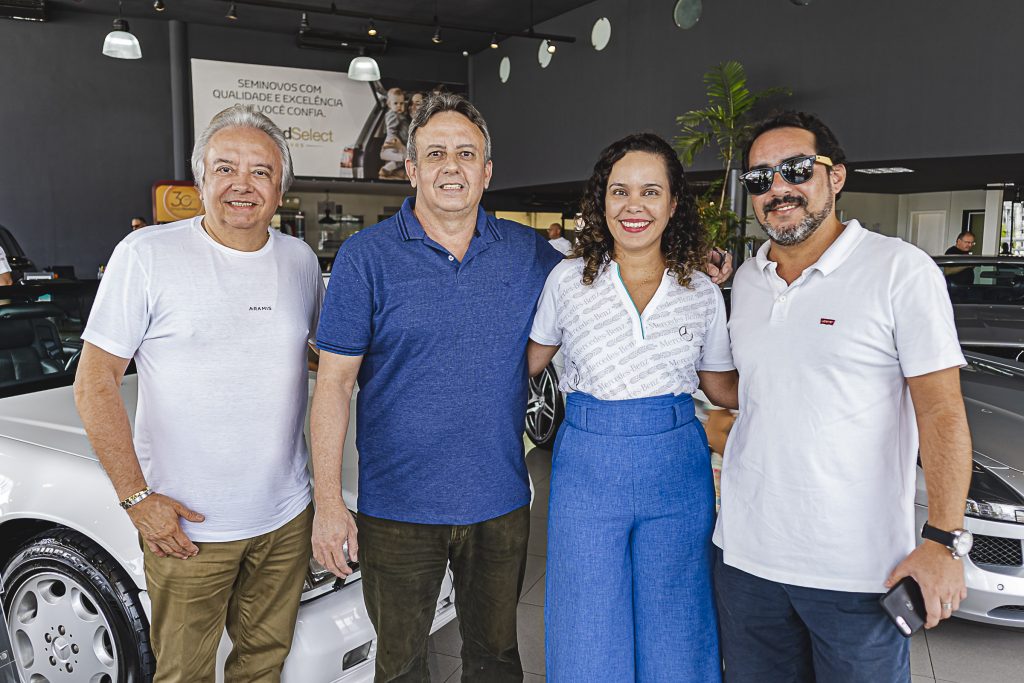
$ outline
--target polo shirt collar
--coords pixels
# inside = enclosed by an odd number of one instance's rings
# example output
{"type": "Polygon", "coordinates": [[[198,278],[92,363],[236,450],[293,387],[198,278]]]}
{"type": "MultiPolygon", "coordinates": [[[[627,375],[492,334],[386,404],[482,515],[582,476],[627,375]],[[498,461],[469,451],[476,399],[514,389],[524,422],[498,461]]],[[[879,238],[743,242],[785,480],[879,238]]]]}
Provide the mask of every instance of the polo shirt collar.
{"type": "MultiPolygon", "coordinates": [[[[397,215],[397,223],[400,235],[404,241],[415,240],[422,240],[427,236],[423,227],[414,212],[415,202],[415,197],[408,197],[404,201],[400,210],[397,215]]],[[[477,219],[475,231],[475,237],[483,238],[485,245],[503,239],[497,226],[497,219],[487,214],[482,207],[478,205],[477,219]]]]}
{"type": "MultiPolygon", "coordinates": [[[[868,232],[855,218],[844,224],[845,228],[836,239],[815,263],[806,270],[818,270],[826,277],[839,267],[849,256],[868,232]]],[[[769,240],[760,247],[755,258],[758,268],[763,272],[770,266],[774,267],[775,262],[768,257],[772,242],[769,240]]]]}

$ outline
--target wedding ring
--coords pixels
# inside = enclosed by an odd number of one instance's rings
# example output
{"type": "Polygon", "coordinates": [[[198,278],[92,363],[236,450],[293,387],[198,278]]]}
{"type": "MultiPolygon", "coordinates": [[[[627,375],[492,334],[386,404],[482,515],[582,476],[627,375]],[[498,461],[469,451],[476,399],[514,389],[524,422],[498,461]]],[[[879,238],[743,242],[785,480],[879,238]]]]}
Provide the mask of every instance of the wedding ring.
{"type": "Polygon", "coordinates": [[[952,610],[952,603],[950,602],[944,602],[940,604],[944,610],[952,610]]]}

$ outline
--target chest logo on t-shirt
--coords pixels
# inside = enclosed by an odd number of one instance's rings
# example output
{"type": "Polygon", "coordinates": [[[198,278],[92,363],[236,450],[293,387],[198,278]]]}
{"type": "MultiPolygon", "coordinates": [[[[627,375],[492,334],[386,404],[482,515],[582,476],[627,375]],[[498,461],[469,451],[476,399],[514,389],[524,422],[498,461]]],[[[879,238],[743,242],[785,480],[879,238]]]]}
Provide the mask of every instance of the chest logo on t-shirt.
{"type": "Polygon", "coordinates": [[[257,311],[272,311],[272,306],[250,306],[249,309],[250,312],[257,311]]]}
{"type": "Polygon", "coordinates": [[[831,326],[835,324],[835,320],[833,319],[825,318],[821,318],[820,320],[820,324],[822,325],[831,326]]]}

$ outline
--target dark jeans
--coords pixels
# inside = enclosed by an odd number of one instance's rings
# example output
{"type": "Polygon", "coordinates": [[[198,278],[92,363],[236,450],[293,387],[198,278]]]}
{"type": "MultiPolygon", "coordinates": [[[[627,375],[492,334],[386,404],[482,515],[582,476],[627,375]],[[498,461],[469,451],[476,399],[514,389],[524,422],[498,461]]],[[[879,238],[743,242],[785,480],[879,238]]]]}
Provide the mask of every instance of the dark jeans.
{"type": "Polygon", "coordinates": [[[502,516],[466,526],[415,524],[358,515],[360,565],[366,606],[378,637],[375,683],[429,683],[427,641],[447,563],[451,564],[454,579],[456,607],[462,639],[462,682],[501,683],[508,681],[522,682],[523,675],[517,640],[517,606],[524,578],[529,530],[529,506],[524,506],[502,516]]]}
{"type": "Polygon", "coordinates": [[[721,550],[716,548],[715,581],[726,683],[910,683],[909,640],[903,637],[883,612],[878,602],[880,594],[836,591],[801,587],[765,580],[724,564],[721,550]]]}

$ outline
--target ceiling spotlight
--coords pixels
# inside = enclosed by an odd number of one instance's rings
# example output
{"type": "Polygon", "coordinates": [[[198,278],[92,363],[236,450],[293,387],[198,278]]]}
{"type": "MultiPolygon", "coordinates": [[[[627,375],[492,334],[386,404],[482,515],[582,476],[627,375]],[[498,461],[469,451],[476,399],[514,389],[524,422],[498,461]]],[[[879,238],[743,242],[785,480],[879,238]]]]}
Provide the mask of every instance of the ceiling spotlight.
{"type": "Polygon", "coordinates": [[[443,42],[441,36],[441,29],[439,24],[438,24],[432,37],[431,40],[434,44],[439,44],[443,42]]]}
{"type": "Polygon", "coordinates": [[[464,50],[462,53],[462,56],[465,57],[469,57],[469,52],[464,50]]]}
{"type": "Polygon", "coordinates": [[[499,46],[497,39],[496,33],[492,33],[492,34],[489,46],[492,49],[497,49],[499,46]]]}
{"type": "Polygon", "coordinates": [[[367,30],[367,34],[371,37],[377,36],[378,31],[373,20],[371,19],[368,26],[367,30]]]}
{"type": "Polygon", "coordinates": [[[553,54],[555,53],[557,48],[555,44],[551,42],[548,42],[546,49],[549,54],[553,54]]]}
{"type": "Polygon", "coordinates": [[[238,19],[237,14],[236,7],[236,3],[232,2],[226,15],[225,14],[225,18],[233,21],[238,19]]]}
{"type": "Polygon", "coordinates": [[[300,32],[304,32],[310,30],[310,24],[308,18],[307,13],[303,12],[301,15],[300,25],[299,28],[300,32]]]}
{"type": "Polygon", "coordinates": [[[106,37],[103,44],[102,53],[107,56],[120,59],[140,59],[142,55],[139,41],[130,31],[127,21],[119,16],[113,23],[113,29],[106,37]]]}
{"type": "Polygon", "coordinates": [[[166,7],[163,0],[154,0],[153,5],[153,9],[158,12],[162,12],[165,11],[166,7]]]}

